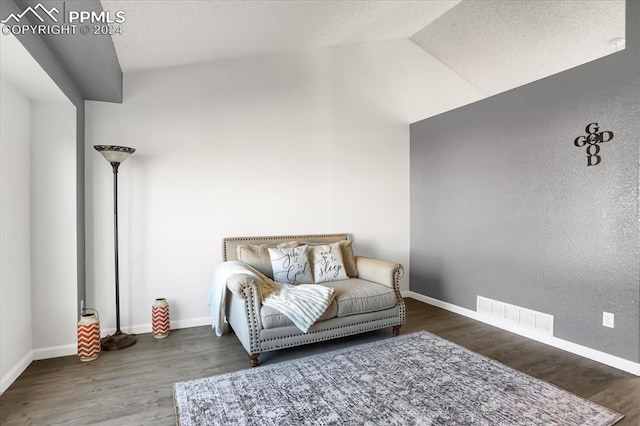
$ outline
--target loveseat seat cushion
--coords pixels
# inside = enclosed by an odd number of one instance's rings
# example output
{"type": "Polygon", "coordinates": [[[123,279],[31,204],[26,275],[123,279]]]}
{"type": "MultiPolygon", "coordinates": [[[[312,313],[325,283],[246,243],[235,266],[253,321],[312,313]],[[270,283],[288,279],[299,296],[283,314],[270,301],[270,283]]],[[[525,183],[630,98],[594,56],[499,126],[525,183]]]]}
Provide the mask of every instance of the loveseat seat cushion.
{"type": "Polygon", "coordinates": [[[396,294],[393,288],[358,278],[351,278],[347,280],[325,283],[324,285],[334,288],[334,300],[337,304],[337,316],[340,317],[388,309],[396,306],[398,302],[396,294]]]}
{"type": "MultiPolygon", "coordinates": [[[[262,305],[260,311],[262,323],[264,329],[269,329],[294,325],[294,323],[286,316],[272,307],[268,306],[262,305]]],[[[322,315],[317,321],[318,322],[333,318],[337,316],[338,309],[336,301],[334,299],[322,315]]]]}

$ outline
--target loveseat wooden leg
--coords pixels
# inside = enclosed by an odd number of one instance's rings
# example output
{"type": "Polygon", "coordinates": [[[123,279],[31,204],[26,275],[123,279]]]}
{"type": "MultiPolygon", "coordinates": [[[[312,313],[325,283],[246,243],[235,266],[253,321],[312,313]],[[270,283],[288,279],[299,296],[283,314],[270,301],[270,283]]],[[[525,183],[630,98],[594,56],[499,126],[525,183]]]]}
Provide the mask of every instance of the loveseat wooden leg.
{"type": "Polygon", "coordinates": [[[398,336],[400,332],[401,325],[396,325],[395,327],[394,325],[392,331],[394,336],[398,336]]]}
{"type": "Polygon", "coordinates": [[[249,358],[249,362],[251,367],[255,367],[259,365],[259,361],[258,360],[259,354],[257,353],[255,354],[249,354],[248,356],[249,358]]]}

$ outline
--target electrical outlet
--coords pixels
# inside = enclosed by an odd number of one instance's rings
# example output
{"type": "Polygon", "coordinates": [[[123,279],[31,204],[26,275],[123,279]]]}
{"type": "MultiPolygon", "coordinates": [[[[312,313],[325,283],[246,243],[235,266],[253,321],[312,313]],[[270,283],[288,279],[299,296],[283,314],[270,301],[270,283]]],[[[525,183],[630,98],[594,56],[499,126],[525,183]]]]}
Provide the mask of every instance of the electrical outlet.
{"type": "Polygon", "coordinates": [[[607,312],[603,312],[603,326],[611,328],[614,328],[614,314],[612,313],[607,312]]]}

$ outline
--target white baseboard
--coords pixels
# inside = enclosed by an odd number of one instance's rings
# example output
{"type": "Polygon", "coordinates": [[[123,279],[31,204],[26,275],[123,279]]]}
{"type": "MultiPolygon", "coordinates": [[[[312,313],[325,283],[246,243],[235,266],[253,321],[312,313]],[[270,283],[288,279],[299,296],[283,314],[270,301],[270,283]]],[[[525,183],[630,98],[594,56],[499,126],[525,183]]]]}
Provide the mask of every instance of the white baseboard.
{"type": "Polygon", "coordinates": [[[77,353],[77,344],[72,344],[31,350],[5,375],[0,380],[0,395],[25,371],[32,361],[78,354],[77,353]]]}
{"type": "Polygon", "coordinates": [[[212,316],[203,317],[190,319],[188,319],[175,321],[171,321],[171,328],[174,329],[188,328],[202,326],[207,325],[211,325],[212,321],[212,316]]]}
{"type": "MultiPolygon", "coordinates": [[[[71,344],[35,349],[31,351],[33,360],[39,360],[64,356],[75,355],[77,354],[77,343],[75,342],[71,344]]],[[[199,318],[171,321],[171,329],[179,329],[207,325],[211,323],[211,317],[202,317],[199,318]]],[[[153,325],[149,324],[138,325],[129,327],[122,327],[122,331],[129,333],[136,334],[151,333],[153,325]]],[[[115,328],[101,330],[101,336],[105,337],[110,334],[115,332],[115,328]]]]}
{"type": "MultiPolygon", "coordinates": [[[[207,317],[203,317],[188,319],[170,321],[170,329],[179,329],[188,328],[206,325],[210,325],[213,319],[209,316],[207,317]]],[[[152,333],[152,326],[151,322],[146,324],[136,325],[128,327],[121,327],[123,332],[133,334],[152,333]]],[[[101,336],[105,337],[115,332],[115,328],[101,329],[101,336]]]]}
{"type": "Polygon", "coordinates": [[[26,369],[31,363],[34,360],[33,355],[33,351],[29,351],[15,366],[0,379],[0,395],[5,392],[8,388],[26,369]]]}
{"type": "Polygon", "coordinates": [[[33,351],[33,360],[40,360],[59,357],[73,355],[77,355],[77,341],[76,343],[43,348],[35,349],[33,351]]]}
{"type": "Polygon", "coordinates": [[[505,323],[471,310],[462,307],[411,291],[402,292],[403,297],[411,298],[464,316],[511,332],[540,342],[584,357],[638,376],[640,376],[640,363],[634,362],[556,337],[542,334],[505,323]]]}
{"type": "MultiPolygon", "coordinates": [[[[72,355],[77,355],[77,343],[36,349],[30,351],[8,372],[0,379],[0,395],[20,376],[33,361],[72,355]]],[[[212,320],[210,316],[204,317],[171,321],[171,329],[178,329],[210,325],[212,320]]],[[[152,324],[145,324],[122,328],[124,332],[136,334],[149,333],[152,331],[152,324]]],[[[102,338],[116,331],[115,328],[101,330],[102,338]]]]}

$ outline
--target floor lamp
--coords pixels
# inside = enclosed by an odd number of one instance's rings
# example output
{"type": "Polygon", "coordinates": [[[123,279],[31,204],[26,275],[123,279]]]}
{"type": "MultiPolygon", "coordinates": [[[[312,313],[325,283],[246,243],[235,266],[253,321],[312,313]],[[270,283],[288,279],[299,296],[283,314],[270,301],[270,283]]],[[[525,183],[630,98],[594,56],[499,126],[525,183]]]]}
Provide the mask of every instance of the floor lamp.
{"type": "Polygon", "coordinates": [[[95,145],[94,148],[103,155],[106,160],[111,164],[113,171],[113,186],[114,208],[114,243],[115,265],[115,291],[116,313],[116,332],[102,339],[101,344],[102,349],[110,351],[123,349],[131,346],[135,344],[137,340],[134,335],[123,333],[120,328],[119,286],[119,270],[118,247],[118,213],[117,178],[119,165],[126,160],[130,154],[134,153],[136,149],[122,146],[100,145],[95,145]]]}

